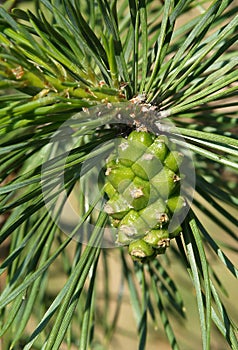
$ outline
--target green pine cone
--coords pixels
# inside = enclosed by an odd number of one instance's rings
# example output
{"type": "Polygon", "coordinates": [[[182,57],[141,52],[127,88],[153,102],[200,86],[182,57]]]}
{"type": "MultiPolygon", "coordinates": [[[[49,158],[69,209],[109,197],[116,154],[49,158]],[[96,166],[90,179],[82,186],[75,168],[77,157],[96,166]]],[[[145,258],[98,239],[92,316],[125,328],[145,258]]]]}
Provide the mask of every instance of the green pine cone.
{"type": "Polygon", "coordinates": [[[178,171],[183,160],[183,154],[177,151],[175,144],[171,144],[165,135],[156,136],[146,131],[132,131],[127,138],[122,138],[118,139],[116,149],[110,157],[107,163],[107,168],[105,173],[106,181],[104,188],[105,192],[108,196],[108,200],[105,206],[105,210],[111,218],[111,225],[118,229],[117,240],[118,245],[129,245],[129,253],[134,260],[146,261],[153,258],[158,254],[163,254],[169,245],[171,239],[181,233],[181,228],[178,223],[174,228],[173,224],[173,232],[169,234],[168,227],[173,215],[179,215],[186,205],[186,201],[180,194],[180,183],[181,175],[178,171]]]}

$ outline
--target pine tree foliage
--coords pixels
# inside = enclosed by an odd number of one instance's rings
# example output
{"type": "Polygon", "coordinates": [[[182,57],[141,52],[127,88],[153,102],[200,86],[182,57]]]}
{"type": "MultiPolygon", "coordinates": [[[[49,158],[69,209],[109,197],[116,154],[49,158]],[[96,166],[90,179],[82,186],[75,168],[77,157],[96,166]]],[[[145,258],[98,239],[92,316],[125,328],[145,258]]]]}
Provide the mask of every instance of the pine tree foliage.
{"type": "MultiPolygon", "coordinates": [[[[237,253],[237,210],[238,200],[237,181],[238,157],[237,120],[238,60],[237,56],[238,24],[238,7],[235,0],[198,1],[186,0],[112,0],[43,0],[34,2],[34,9],[26,10],[19,7],[12,9],[12,2],[7,1],[0,8],[0,197],[0,214],[5,218],[0,235],[1,245],[10,241],[9,253],[0,265],[0,273],[7,276],[0,298],[0,335],[3,340],[3,349],[63,349],[63,345],[71,349],[107,349],[118,330],[117,325],[123,297],[120,291],[116,299],[117,306],[112,322],[108,321],[108,311],[112,300],[109,275],[110,255],[115,253],[121,268],[121,290],[125,284],[130,291],[131,307],[135,316],[139,349],[146,349],[150,322],[158,326],[159,316],[171,348],[179,350],[180,342],[174,328],[173,316],[179,322],[186,317],[180,281],[169,272],[177,268],[187,271],[195,294],[200,325],[202,348],[208,350],[215,336],[214,326],[223,337],[226,348],[238,349],[237,328],[227,309],[225,287],[210,261],[216,261],[223,265],[226,273],[237,279],[238,271],[232,261],[232,253],[237,253]],[[112,250],[99,248],[105,228],[108,224],[108,215],[103,211],[94,211],[101,199],[94,197],[94,203],[88,204],[82,192],[76,190],[82,181],[85,193],[90,192],[91,182],[83,181],[82,171],[86,175],[97,157],[109,154],[112,140],[125,130],[110,122],[110,113],[98,113],[99,109],[124,103],[129,106],[136,100],[139,105],[154,106],[174,124],[192,153],[196,175],[195,193],[192,207],[182,224],[182,233],[170,247],[170,252],[144,264],[132,261],[123,247],[112,250]],[[49,213],[46,201],[54,204],[63,191],[68,196],[76,192],[81,219],[69,234],[65,235],[49,213]],[[59,128],[70,119],[77,141],[69,153],[64,147],[58,155],[52,138],[57,130],[61,146],[67,138],[67,130],[59,128]],[[104,313],[100,319],[97,302],[99,265],[103,263],[104,313]],[[87,222],[94,224],[87,246],[74,240],[75,234],[87,222]],[[53,269],[57,269],[58,263],[65,279],[56,294],[51,295],[53,269]],[[204,218],[218,225],[222,233],[220,237],[204,223],[204,218]],[[102,327],[103,339],[100,344],[95,335],[98,327],[102,327]]],[[[64,206],[64,201],[56,209],[59,215],[64,206]]]]}

